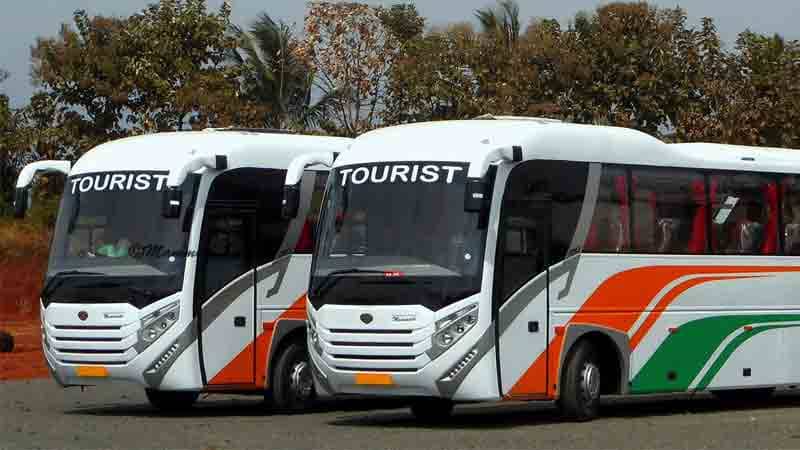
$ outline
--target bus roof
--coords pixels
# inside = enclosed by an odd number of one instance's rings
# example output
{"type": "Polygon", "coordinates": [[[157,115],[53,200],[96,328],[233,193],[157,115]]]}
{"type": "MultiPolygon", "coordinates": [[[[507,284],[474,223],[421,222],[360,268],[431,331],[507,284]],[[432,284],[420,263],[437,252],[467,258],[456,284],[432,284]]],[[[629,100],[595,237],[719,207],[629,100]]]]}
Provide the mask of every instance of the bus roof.
{"type": "Polygon", "coordinates": [[[643,132],[625,128],[576,124],[516,118],[499,118],[495,120],[473,120],[429,122],[389,127],[369,132],[355,139],[349,151],[338,158],[335,165],[339,166],[387,161],[429,161],[470,162],[498,147],[522,146],[527,152],[531,151],[541,159],[548,159],[655,166],[794,173],[800,171],[800,152],[794,150],[709,144],[667,144],[643,132]]]}
{"type": "Polygon", "coordinates": [[[191,132],[166,132],[125,138],[102,144],[90,150],[77,161],[69,175],[74,175],[97,172],[120,171],[167,171],[177,167],[195,154],[213,154],[223,149],[229,152],[228,168],[247,167],[259,167],[281,169],[286,169],[293,158],[303,153],[318,152],[343,152],[350,144],[353,139],[329,137],[237,131],[193,131],[191,132]]]}

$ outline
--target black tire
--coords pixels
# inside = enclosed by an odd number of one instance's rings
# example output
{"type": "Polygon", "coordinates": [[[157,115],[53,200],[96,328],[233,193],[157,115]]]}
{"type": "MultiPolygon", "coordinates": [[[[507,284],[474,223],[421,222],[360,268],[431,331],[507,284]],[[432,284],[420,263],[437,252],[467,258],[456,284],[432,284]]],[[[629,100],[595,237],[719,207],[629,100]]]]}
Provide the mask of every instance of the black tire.
{"type": "Polygon", "coordinates": [[[558,403],[561,410],[565,417],[572,420],[581,421],[590,420],[598,416],[601,379],[600,367],[596,347],[589,341],[581,341],[576,345],[566,361],[563,373],[561,387],[561,393],[558,403]]]}
{"type": "Polygon", "coordinates": [[[728,403],[745,403],[766,401],[771,398],[776,388],[755,388],[753,389],[737,389],[713,391],[711,392],[714,397],[719,400],[728,403]]]}
{"type": "Polygon", "coordinates": [[[272,393],[272,404],[276,409],[286,412],[297,412],[309,409],[315,405],[316,395],[307,348],[304,342],[293,341],[283,348],[278,357],[273,374],[272,393]]]}
{"type": "Polygon", "coordinates": [[[187,391],[160,391],[152,389],[145,389],[145,393],[150,404],[154,407],[162,411],[174,412],[183,411],[190,409],[199,397],[199,392],[187,391]]]}
{"type": "Polygon", "coordinates": [[[448,420],[451,416],[455,404],[449,399],[437,398],[425,398],[414,400],[411,405],[411,412],[418,421],[426,423],[439,423],[448,420]]]}
{"type": "Polygon", "coordinates": [[[0,331],[0,353],[9,353],[13,351],[14,347],[14,339],[12,335],[4,331],[0,331]]]}

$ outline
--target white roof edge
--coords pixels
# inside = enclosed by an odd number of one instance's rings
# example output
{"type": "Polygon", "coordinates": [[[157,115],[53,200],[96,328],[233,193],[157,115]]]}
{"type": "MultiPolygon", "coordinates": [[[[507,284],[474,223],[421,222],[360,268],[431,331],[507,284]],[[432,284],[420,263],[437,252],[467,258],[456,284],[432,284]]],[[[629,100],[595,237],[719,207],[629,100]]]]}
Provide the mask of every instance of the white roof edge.
{"type": "Polygon", "coordinates": [[[528,121],[542,123],[564,123],[562,120],[542,117],[528,116],[521,116],[495,115],[487,113],[483,115],[475,117],[471,120],[498,120],[521,121],[528,121]]]}
{"type": "Polygon", "coordinates": [[[506,120],[471,120],[426,122],[388,127],[366,133],[356,138],[350,150],[337,159],[335,167],[373,162],[434,161],[471,162],[495,148],[509,146],[522,146],[526,152],[532,151],[538,159],[556,159],[586,162],[662,167],[752,171],[770,173],[800,173],[800,151],[759,147],[736,146],[708,143],[668,144],[650,135],[635,129],[605,126],[519,119],[506,120]]]}
{"type": "Polygon", "coordinates": [[[223,133],[199,131],[188,131],[184,132],[167,132],[127,137],[103,143],[89,150],[77,160],[73,169],[73,174],[113,171],[171,170],[198,155],[227,155],[230,168],[253,166],[258,167],[285,169],[294,157],[301,154],[315,152],[342,152],[351,144],[352,139],[346,138],[278,133],[253,133],[233,131],[223,133]]]}

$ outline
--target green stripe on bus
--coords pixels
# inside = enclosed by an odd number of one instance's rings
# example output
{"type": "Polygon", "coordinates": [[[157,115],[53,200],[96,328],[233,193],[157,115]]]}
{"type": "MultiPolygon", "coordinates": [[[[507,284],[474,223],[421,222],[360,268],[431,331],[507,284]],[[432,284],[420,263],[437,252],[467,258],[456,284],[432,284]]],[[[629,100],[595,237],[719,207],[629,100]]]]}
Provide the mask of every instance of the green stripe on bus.
{"type": "Polygon", "coordinates": [[[670,334],[635,376],[631,384],[631,392],[636,393],[667,392],[685,392],[726,337],[744,325],[800,320],[800,315],[785,315],[742,315],[718,316],[695,320],[680,326],[676,333],[670,334]]]}
{"type": "Polygon", "coordinates": [[[776,329],[798,327],[800,325],[796,324],[794,325],[782,325],[760,326],[755,327],[751,330],[741,333],[728,343],[725,348],[720,354],[698,384],[696,390],[705,390],[722,367],[727,361],[737,348],[750,338],[767,331],[776,329]]]}

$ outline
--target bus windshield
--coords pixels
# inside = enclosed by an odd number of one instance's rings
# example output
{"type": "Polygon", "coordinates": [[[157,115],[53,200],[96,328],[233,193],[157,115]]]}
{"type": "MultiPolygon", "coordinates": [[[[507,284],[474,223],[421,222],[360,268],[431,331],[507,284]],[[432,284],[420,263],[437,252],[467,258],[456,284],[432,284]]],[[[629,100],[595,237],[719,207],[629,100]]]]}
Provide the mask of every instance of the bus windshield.
{"type": "Polygon", "coordinates": [[[162,216],[162,197],[166,182],[167,172],[116,172],[88,174],[70,177],[67,181],[61,203],[52,243],[48,269],[42,296],[44,302],[81,303],[130,302],[139,308],[179,291],[182,285],[192,211],[193,177],[189,177],[182,189],[184,195],[181,219],[167,219],[162,216]]]}
{"type": "Polygon", "coordinates": [[[423,162],[341,167],[333,172],[325,202],[309,296],[315,307],[327,303],[368,304],[422,304],[434,310],[479,292],[486,231],[478,226],[478,214],[464,212],[464,195],[466,183],[466,164],[423,162]]]}

